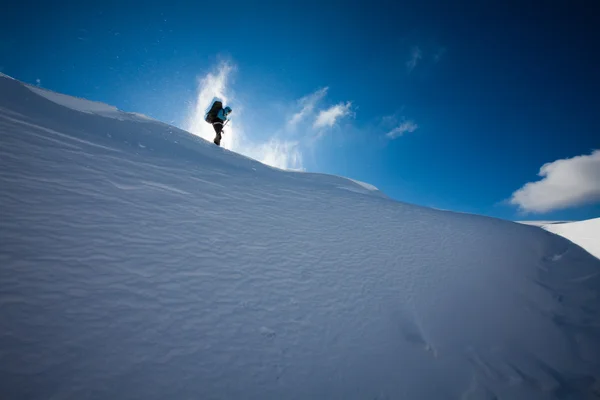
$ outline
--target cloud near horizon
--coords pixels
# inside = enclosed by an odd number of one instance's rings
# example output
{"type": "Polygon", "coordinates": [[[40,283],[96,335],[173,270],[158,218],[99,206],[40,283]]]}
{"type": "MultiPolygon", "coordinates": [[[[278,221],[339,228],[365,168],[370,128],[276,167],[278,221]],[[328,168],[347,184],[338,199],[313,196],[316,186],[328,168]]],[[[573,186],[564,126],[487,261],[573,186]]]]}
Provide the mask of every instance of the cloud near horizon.
{"type": "Polygon", "coordinates": [[[600,150],[595,150],[589,155],[582,155],[567,159],[562,159],[542,165],[538,174],[542,177],[540,181],[527,183],[521,188],[514,192],[509,200],[510,204],[518,206],[521,211],[535,213],[542,213],[600,202],[600,150]]]}

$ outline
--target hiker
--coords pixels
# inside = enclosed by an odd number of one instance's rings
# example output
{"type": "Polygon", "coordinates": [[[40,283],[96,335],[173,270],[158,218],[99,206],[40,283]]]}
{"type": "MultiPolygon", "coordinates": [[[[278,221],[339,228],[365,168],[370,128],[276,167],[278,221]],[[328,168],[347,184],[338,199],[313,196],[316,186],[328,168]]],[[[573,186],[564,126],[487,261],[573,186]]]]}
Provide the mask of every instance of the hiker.
{"type": "Polygon", "coordinates": [[[205,118],[206,122],[212,124],[216,134],[215,138],[213,142],[219,146],[222,138],[223,128],[227,120],[228,115],[233,111],[229,106],[223,107],[221,101],[215,101],[212,105],[210,109],[207,113],[205,118]]]}

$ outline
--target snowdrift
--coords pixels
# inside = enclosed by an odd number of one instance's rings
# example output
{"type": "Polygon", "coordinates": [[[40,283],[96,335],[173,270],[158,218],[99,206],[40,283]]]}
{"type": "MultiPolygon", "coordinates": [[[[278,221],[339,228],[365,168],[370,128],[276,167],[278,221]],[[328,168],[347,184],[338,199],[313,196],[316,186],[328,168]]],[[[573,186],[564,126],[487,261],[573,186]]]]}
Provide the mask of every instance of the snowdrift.
{"type": "Polygon", "coordinates": [[[600,259],[600,218],[596,218],[594,219],[569,223],[549,224],[545,224],[541,227],[549,231],[562,236],[585,249],[591,254],[600,259]]]}
{"type": "Polygon", "coordinates": [[[395,202],[372,187],[339,177],[280,171],[226,150],[173,127],[67,97],[43,96],[17,81],[0,76],[0,308],[0,399],[474,399],[589,399],[600,395],[600,261],[569,241],[539,228],[485,217],[436,210],[395,202]]]}

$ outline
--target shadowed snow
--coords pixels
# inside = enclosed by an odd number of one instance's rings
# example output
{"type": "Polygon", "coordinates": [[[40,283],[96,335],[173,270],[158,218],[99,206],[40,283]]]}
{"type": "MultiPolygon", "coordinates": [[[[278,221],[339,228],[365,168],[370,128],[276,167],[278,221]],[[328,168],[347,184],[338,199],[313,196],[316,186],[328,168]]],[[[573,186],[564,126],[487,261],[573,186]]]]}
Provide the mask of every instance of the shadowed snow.
{"type": "Polygon", "coordinates": [[[0,398],[7,399],[185,399],[477,399],[486,398],[541,399],[591,398],[599,393],[600,361],[600,261],[565,239],[538,228],[480,216],[435,210],[396,202],[367,185],[328,175],[282,171],[229,151],[179,129],[158,122],[105,118],[107,109],[95,109],[79,100],[35,95],[20,82],[0,77],[0,308],[0,398]]]}

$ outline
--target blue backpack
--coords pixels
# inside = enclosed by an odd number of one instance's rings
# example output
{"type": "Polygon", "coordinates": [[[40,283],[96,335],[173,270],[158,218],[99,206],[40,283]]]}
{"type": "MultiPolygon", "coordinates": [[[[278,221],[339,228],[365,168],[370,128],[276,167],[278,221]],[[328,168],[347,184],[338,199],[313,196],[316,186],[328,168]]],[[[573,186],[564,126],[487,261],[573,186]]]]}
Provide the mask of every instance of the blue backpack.
{"type": "Polygon", "coordinates": [[[221,101],[215,101],[208,112],[207,113],[205,117],[205,121],[208,123],[212,123],[216,120],[218,112],[223,108],[222,103],[221,101]]]}

